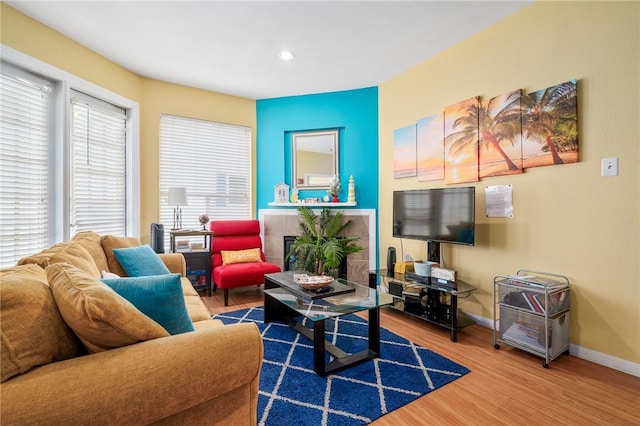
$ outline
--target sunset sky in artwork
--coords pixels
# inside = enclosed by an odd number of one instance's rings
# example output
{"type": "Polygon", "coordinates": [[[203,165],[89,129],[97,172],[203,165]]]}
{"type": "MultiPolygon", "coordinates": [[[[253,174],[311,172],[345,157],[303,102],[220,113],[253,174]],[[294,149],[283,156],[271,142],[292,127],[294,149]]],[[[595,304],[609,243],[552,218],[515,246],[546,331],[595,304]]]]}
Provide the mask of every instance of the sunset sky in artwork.
{"type": "Polygon", "coordinates": [[[444,132],[443,113],[438,113],[418,120],[417,125],[417,157],[418,179],[420,181],[438,180],[444,178],[444,132]]]}
{"type": "Polygon", "coordinates": [[[416,125],[414,124],[394,130],[394,178],[416,176],[416,125]]]}

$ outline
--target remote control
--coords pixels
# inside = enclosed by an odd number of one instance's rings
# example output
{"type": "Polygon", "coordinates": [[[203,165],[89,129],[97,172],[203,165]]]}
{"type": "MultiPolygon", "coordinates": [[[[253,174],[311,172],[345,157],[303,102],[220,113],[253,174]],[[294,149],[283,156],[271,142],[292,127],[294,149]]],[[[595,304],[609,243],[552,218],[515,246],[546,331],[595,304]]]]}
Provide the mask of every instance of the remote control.
{"type": "Polygon", "coordinates": [[[315,293],[320,294],[325,293],[331,291],[331,287],[329,286],[325,287],[323,287],[315,290],[315,293]]]}

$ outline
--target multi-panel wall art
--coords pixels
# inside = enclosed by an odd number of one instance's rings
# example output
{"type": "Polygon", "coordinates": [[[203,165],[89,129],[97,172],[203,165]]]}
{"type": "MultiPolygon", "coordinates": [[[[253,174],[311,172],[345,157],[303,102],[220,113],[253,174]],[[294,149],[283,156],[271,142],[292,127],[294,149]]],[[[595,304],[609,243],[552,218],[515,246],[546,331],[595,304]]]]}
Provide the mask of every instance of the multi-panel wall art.
{"type": "Polygon", "coordinates": [[[473,182],[485,177],[522,173],[525,168],[578,162],[577,87],[576,79],[557,85],[523,95],[521,90],[516,90],[485,100],[474,97],[446,107],[443,112],[421,119],[415,124],[394,131],[394,178],[417,176],[419,181],[444,180],[446,184],[473,182]]]}

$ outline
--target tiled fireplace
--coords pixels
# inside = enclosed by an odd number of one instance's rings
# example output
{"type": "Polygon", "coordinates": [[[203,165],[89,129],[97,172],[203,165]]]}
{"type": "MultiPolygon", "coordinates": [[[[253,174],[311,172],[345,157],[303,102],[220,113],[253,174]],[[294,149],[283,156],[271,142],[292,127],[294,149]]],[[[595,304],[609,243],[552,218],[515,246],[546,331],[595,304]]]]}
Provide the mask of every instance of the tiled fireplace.
{"type": "MultiPolygon", "coordinates": [[[[363,251],[350,255],[347,260],[348,279],[357,282],[368,283],[368,271],[376,268],[376,248],[375,209],[345,209],[341,211],[351,223],[346,232],[346,237],[358,237],[360,245],[364,247],[363,251]]],[[[284,236],[296,236],[300,234],[298,214],[296,208],[274,208],[272,209],[260,209],[259,216],[266,260],[278,265],[284,270],[284,236]]],[[[320,212],[319,208],[316,213],[320,212]]]]}

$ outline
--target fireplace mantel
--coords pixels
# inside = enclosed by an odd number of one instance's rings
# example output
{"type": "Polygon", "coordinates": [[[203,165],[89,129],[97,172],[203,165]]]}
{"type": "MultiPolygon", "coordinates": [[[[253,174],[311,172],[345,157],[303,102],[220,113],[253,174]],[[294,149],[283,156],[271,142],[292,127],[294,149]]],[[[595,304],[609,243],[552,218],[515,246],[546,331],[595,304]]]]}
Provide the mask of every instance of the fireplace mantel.
{"type": "Polygon", "coordinates": [[[280,202],[269,202],[268,205],[275,207],[296,207],[305,206],[311,208],[326,207],[330,208],[349,207],[354,207],[358,204],[355,202],[328,202],[306,203],[302,203],[280,202]]]}

